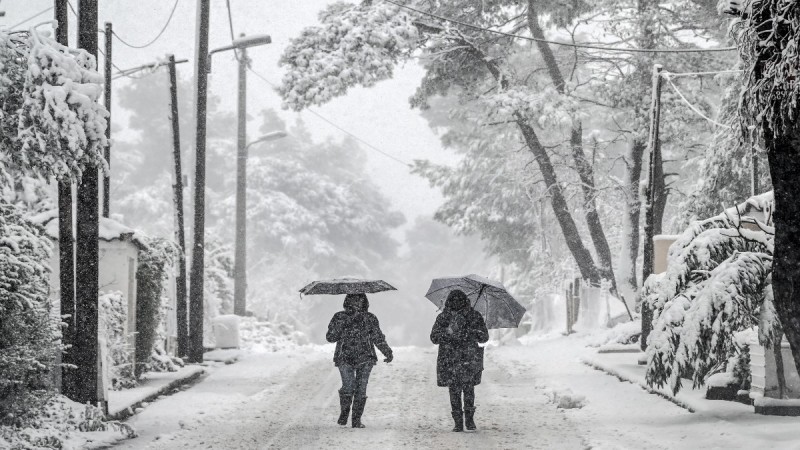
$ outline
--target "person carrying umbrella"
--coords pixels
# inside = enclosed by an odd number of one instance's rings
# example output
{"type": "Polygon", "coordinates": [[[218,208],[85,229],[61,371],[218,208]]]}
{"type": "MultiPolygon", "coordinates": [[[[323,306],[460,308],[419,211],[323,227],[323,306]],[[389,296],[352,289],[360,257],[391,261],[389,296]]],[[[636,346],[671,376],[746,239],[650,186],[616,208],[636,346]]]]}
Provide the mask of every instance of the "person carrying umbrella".
{"type": "Polygon", "coordinates": [[[467,430],[475,430],[474,414],[475,410],[475,394],[474,387],[480,383],[483,369],[483,349],[477,344],[487,342],[489,338],[487,326],[482,315],[471,307],[468,297],[462,290],[454,289],[449,292],[443,310],[437,317],[430,336],[432,343],[439,346],[437,361],[437,385],[449,388],[452,415],[455,425],[452,431],[462,432],[466,423],[467,430]]]}
{"type": "Polygon", "coordinates": [[[377,347],[385,357],[384,361],[389,364],[393,359],[392,350],[386,342],[385,337],[380,328],[378,318],[368,311],[369,303],[366,295],[362,293],[346,294],[343,306],[344,310],[336,313],[330,321],[326,336],[327,342],[336,343],[334,362],[340,373],[343,387],[339,390],[340,402],[340,415],[337,421],[338,425],[346,425],[352,407],[352,428],[364,428],[361,419],[367,398],[366,393],[369,376],[373,366],[378,362],[374,348],[377,347]]]}

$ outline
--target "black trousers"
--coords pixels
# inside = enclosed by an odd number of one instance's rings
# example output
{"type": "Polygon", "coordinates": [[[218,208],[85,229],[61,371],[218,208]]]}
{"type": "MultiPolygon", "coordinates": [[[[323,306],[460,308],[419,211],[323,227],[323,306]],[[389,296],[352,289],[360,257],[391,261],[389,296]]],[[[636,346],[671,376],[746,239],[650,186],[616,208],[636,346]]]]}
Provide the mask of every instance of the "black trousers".
{"type": "Polygon", "coordinates": [[[462,392],[463,394],[463,407],[467,410],[474,408],[475,396],[474,385],[457,386],[451,385],[449,388],[450,402],[452,411],[457,412],[462,412],[462,392]]]}

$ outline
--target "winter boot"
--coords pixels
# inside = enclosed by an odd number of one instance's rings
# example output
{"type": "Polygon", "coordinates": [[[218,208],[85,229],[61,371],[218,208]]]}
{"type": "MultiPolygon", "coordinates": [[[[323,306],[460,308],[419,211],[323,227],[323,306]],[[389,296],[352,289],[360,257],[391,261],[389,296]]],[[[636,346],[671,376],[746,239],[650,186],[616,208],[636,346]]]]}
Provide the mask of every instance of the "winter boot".
{"type": "Polygon", "coordinates": [[[366,428],[361,422],[361,417],[364,410],[367,397],[356,397],[353,399],[352,414],[351,423],[353,428],[366,428]]]}
{"type": "Polygon", "coordinates": [[[460,432],[464,431],[464,419],[462,411],[452,411],[452,416],[454,420],[455,424],[454,428],[451,430],[454,432],[460,432]]]}
{"type": "Polygon", "coordinates": [[[465,407],[464,412],[465,426],[467,430],[476,430],[476,426],[474,420],[475,407],[465,407]]]}
{"type": "Polygon", "coordinates": [[[339,393],[340,401],[340,415],[337,421],[338,425],[346,425],[350,414],[351,405],[353,402],[353,394],[343,393],[340,389],[339,393]]]}

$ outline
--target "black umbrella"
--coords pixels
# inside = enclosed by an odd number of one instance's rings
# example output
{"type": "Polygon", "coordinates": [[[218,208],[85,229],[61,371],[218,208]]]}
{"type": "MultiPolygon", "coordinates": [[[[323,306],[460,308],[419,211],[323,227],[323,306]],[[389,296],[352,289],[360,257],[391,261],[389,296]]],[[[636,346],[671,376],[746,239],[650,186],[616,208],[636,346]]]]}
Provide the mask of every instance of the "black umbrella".
{"type": "Polygon", "coordinates": [[[350,278],[344,278],[340,279],[322,280],[312,282],[306,286],[302,288],[299,292],[306,295],[333,295],[367,293],[374,293],[392,290],[397,290],[393,286],[382,280],[366,280],[350,278]]]}
{"type": "Polygon", "coordinates": [[[468,297],[473,308],[483,315],[488,329],[505,328],[517,328],[526,310],[508,292],[502,283],[472,274],[467,276],[439,278],[433,280],[429,289],[425,296],[439,308],[443,308],[448,294],[455,289],[462,290],[468,297]]]}

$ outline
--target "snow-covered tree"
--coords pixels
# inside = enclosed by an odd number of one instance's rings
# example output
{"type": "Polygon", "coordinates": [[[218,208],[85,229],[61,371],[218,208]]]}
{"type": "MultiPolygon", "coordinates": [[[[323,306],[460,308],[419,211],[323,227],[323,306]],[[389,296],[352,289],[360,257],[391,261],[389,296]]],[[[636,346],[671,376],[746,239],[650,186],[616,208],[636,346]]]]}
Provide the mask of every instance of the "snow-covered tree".
{"type": "Polygon", "coordinates": [[[725,1],[722,9],[737,16],[731,29],[742,57],[746,80],[742,92],[740,114],[742,129],[747,133],[752,126],[766,150],[775,199],[775,245],[773,281],[775,309],[792,352],[796,368],[800,371],[800,293],[794,287],[800,267],[800,231],[796,220],[800,215],[800,185],[797,181],[800,176],[800,125],[798,121],[800,85],[797,81],[797,68],[800,63],[800,50],[797,45],[800,38],[800,3],[780,0],[746,0],[739,2],[725,1]]]}
{"type": "Polygon", "coordinates": [[[771,192],[750,199],[745,203],[706,220],[693,222],[670,248],[667,271],[657,275],[651,275],[644,285],[643,296],[654,312],[653,330],[648,339],[647,355],[648,359],[647,380],[649,384],[659,386],[668,385],[675,393],[682,387],[681,377],[691,377],[696,388],[710,375],[723,370],[729,359],[740,354],[742,349],[735,341],[735,334],[759,326],[760,341],[770,347],[780,326],[774,319],[771,276],[774,250],[772,219],[773,204],[771,192]],[[743,216],[747,210],[755,210],[759,213],[743,216]]]}

